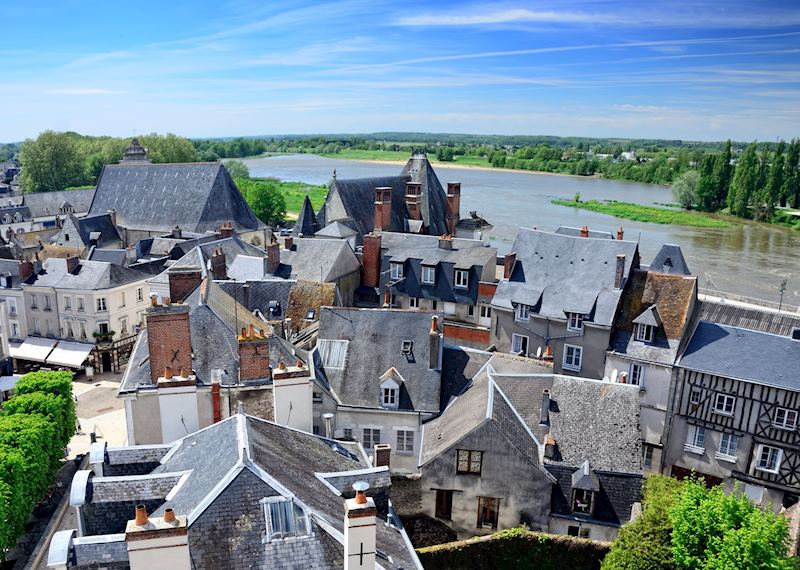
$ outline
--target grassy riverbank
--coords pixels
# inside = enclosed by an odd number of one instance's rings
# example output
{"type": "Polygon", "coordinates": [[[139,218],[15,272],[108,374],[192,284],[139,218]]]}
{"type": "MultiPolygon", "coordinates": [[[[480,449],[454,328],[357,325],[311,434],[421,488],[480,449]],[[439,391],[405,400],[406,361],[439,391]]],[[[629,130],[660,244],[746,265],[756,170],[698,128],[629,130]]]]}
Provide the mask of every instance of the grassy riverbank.
{"type": "Polygon", "coordinates": [[[734,226],[732,222],[704,213],[675,209],[670,209],[624,202],[591,200],[578,202],[571,200],[553,199],[553,204],[598,212],[620,218],[649,223],[682,225],[695,227],[714,228],[726,228],[734,226]]]}
{"type": "MultiPolygon", "coordinates": [[[[334,158],[352,160],[382,161],[404,163],[409,159],[410,155],[410,148],[396,151],[388,150],[373,150],[343,149],[335,153],[323,153],[319,155],[329,158],[334,158]]],[[[454,156],[452,161],[448,161],[444,162],[437,159],[435,154],[429,154],[428,158],[433,164],[446,165],[455,165],[488,167],[492,166],[486,157],[474,155],[458,155],[454,156]]]]}
{"type": "Polygon", "coordinates": [[[287,214],[294,214],[295,218],[302,208],[305,196],[308,194],[315,212],[319,210],[324,202],[327,191],[327,186],[323,185],[317,186],[301,182],[285,181],[281,181],[274,178],[254,178],[253,180],[268,182],[276,188],[283,195],[286,207],[287,214]]]}

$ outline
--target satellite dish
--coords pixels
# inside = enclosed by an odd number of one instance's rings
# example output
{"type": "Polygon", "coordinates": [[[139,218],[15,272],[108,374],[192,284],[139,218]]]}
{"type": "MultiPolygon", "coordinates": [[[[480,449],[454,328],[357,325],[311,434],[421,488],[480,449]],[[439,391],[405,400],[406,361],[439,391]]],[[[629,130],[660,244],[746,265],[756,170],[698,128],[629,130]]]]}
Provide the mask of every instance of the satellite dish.
{"type": "Polygon", "coordinates": [[[357,492],[364,492],[369,489],[369,485],[367,482],[363,481],[356,481],[352,486],[353,489],[357,492]]]}
{"type": "Polygon", "coordinates": [[[613,369],[611,376],[611,382],[616,384],[618,376],[619,373],[617,369],[613,369]]]}
{"type": "Polygon", "coordinates": [[[538,348],[537,346],[536,357],[538,359],[540,359],[542,354],[542,349],[540,345],[538,348]]]}

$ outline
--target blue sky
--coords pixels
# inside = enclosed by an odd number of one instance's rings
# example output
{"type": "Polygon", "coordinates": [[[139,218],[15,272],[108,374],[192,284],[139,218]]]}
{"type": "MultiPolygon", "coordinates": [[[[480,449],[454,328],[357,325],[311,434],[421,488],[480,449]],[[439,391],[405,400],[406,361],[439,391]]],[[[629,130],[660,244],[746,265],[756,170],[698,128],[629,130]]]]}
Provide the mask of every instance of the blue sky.
{"type": "Polygon", "coordinates": [[[490,2],[468,3],[360,0],[319,3],[269,1],[170,1],[96,2],[72,0],[40,2],[2,0],[3,24],[0,141],[17,141],[48,129],[128,136],[135,132],[171,132],[190,137],[301,133],[404,131],[642,137],[652,138],[770,140],[800,136],[800,4],[793,2],[682,1],[630,2],[490,2]]]}

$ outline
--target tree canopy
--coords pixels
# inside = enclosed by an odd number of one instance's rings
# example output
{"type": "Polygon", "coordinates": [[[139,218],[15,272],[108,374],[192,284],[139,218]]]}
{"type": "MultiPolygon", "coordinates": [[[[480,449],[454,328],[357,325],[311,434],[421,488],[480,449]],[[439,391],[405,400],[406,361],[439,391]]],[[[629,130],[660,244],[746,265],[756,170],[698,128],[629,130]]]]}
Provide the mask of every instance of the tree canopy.
{"type": "Polygon", "coordinates": [[[263,222],[268,224],[275,221],[283,220],[286,213],[286,206],[284,197],[278,186],[277,182],[273,180],[269,180],[238,178],[234,181],[248,204],[257,217],[263,222]]]}
{"type": "Polygon", "coordinates": [[[223,161],[223,163],[227,170],[230,176],[235,179],[240,178],[250,178],[249,168],[242,161],[230,159],[223,161]]]}

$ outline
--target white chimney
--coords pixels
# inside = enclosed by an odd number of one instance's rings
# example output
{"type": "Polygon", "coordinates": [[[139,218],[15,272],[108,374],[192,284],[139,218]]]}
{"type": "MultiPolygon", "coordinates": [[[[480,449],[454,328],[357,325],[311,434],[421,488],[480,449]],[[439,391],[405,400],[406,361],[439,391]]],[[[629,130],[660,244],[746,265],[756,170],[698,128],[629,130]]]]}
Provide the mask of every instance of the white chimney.
{"type": "Polygon", "coordinates": [[[302,362],[298,361],[295,366],[287,366],[282,362],[272,371],[273,389],[273,406],[274,418],[276,423],[311,433],[313,429],[313,388],[309,370],[302,362]]]}
{"type": "Polygon", "coordinates": [[[136,510],[136,519],[128,521],[125,532],[125,539],[128,551],[130,570],[149,570],[167,568],[171,570],[192,570],[188,540],[188,531],[187,520],[185,516],[176,516],[171,509],[166,509],[164,517],[148,518],[144,505],[137,505],[136,510]]]}
{"type": "Polygon", "coordinates": [[[190,371],[180,370],[178,375],[174,375],[172,369],[167,367],[157,383],[157,392],[159,403],[162,443],[169,443],[175,441],[200,429],[196,378],[190,371]]]}
{"type": "Polygon", "coordinates": [[[352,485],[356,493],[355,499],[347,499],[345,505],[344,538],[345,545],[344,556],[344,570],[374,570],[376,566],[376,520],[377,510],[373,499],[366,496],[365,492],[369,487],[368,483],[359,481],[352,485]]]}

